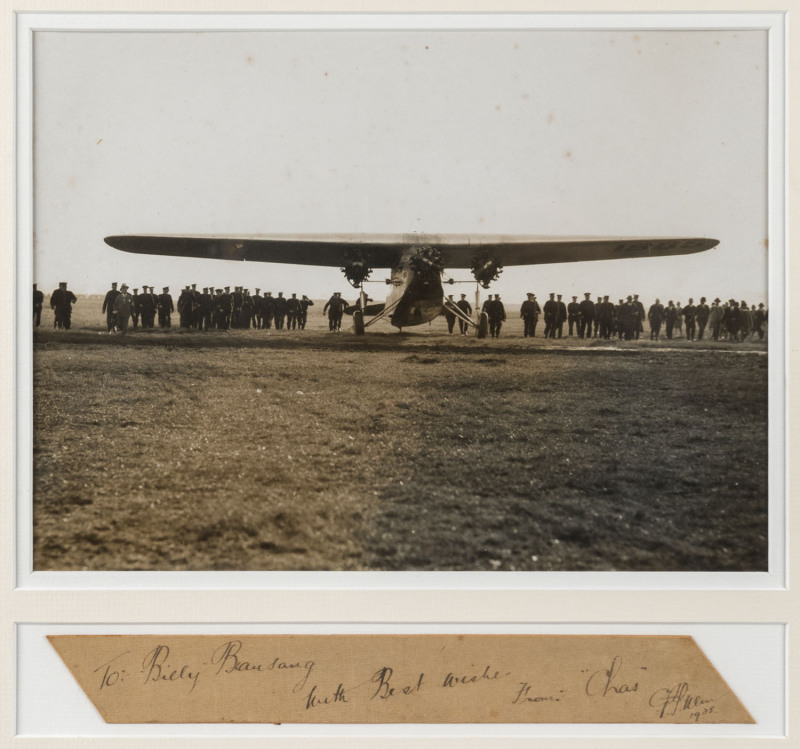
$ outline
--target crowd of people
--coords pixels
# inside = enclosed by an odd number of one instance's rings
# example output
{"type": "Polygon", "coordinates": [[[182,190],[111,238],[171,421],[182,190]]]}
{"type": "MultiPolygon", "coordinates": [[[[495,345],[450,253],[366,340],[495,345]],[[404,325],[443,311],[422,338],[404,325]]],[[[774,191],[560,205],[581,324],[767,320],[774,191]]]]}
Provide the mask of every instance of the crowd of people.
{"type": "Polygon", "coordinates": [[[685,306],[670,299],[665,307],[658,299],[646,310],[637,293],[615,304],[607,296],[599,297],[593,302],[591,293],[585,293],[581,303],[575,295],[569,305],[562,301],[562,295],[550,293],[550,297],[541,308],[534,294],[529,293],[520,308],[520,315],[524,322],[524,336],[534,336],[539,318],[543,317],[545,338],[562,338],[565,323],[570,337],[576,334],[580,338],[590,338],[638,340],[644,332],[644,320],[648,322],[650,340],[659,340],[663,332],[667,340],[681,335],[690,341],[699,341],[708,335],[715,340],[725,339],[737,342],[754,338],[763,339],[769,312],[764,304],[748,306],[747,302],[731,299],[724,303],[717,297],[709,306],[705,296],[696,305],[691,297],[685,306]]]}
{"type": "Polygon", "coordinates": [[[175,302],[168,287],[163,287],[161,294],[155,295],[153,286],[144,286],[141,294],[136,287],[130,294],[126,283],[120,286],[115,282],[105,296],[101,310],[106,316],[107,331],[125,333],[129,327],[147,330],[155,328],[156,320],[160,329],[172,328],[172,317],[177,311],[179,328],[198,331],[240,329],[304,329],[307,321],[308,308],[314,304],[305,294],[298,298],[296,292],[287,298],[280,291],[274,298],[269,290],[262,296],[258,287],[253,294],[245,287],[224,288],[204,287],[201,292],[194,284],[185,286],[175,302]]]}
{"type": "MultiPolygon", "coordinates": [[[[535,337],[539,321],[543,322],[543,337],[554,339],[566,337],[637,340],[644,334],[647,320],[650,339],[684,337],[691,342],[704,339],[739,341],[764,338],[769,312],[763,303],[750,306],[744,301],[714,299],[710,306],[704,296],[696,305],[691,297],[686,305],[669,300],[665,307],[658,299],[646,310],[637,293],[615,304],[607,296],[595,298],[588,291],[581,302],[575,295],[570,303],[564,303],[561,294],[552,293],[541,307],[534,293],[529,293],[520,308],[524,337],[535,337]]],[[[304,294],[299,299],[294,292],[288,299],[279,291],[276,297],[257,288],[254,295],[244,287],[204,288],[200,292],[194,284],[185,286],[175,303],[168,286],[157,295],[151,285],[130,292],[128,285],[115,283],[105,296],[102,306],[108,332],[124,333],[130,328],[154,329],[156,322],[161,330],[172,327],[172,315],[177,311],[180,328],[202,331],[239,328],[303,330],[307,324],[308,309],[315,303],[304,294]]],[[[54,328],[70,329],[72,306],[78,300],[62,281],[50,296],[49,304],[54,313],[54,328]]],[[[450,334],[458,321],[460,335],[468,335],[470,327],[464,318],[471,318],[474,311],[464,293],[458,302],[448,295],[443,311],[450,334]]],[[[504,304],[499,294],[490,294],[480,309],[487,314],[490,337],[498,337],[507,318],[504,304]]],[[[336,291],[321,311],[328,316],[329,331],[338,333],[348,303],[336,291]]],[[[33,284],[34,326],[40,326],[45,295],[33,284]]]]}

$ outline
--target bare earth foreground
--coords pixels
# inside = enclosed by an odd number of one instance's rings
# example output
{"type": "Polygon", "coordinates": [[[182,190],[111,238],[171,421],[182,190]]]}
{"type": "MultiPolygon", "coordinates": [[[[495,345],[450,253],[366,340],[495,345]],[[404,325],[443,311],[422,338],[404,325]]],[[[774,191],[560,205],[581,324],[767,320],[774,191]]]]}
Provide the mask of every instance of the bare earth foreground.
{"type": "Polygon", "coordinates": [[[306,331],[160,332],[106,336],[98,308],[82,322],[79,303],[71,332],[41,327],[34,336],[34,566],[35,570],[767,570],[767,360],[765,343],[555,341],[522,338],[520,322],[512,318],[499,341],[447,335],[443,319],[402,334],[383,324],[363,336],[328,333],[317,306],[306,331]]]}

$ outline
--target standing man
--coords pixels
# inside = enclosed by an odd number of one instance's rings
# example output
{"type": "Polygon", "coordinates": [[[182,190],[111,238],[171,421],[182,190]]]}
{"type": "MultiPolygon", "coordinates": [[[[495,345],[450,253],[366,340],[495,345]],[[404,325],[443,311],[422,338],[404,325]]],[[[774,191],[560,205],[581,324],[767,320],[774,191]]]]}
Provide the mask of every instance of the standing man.
{"type": "Polygon", "coordinates": [[[256,288],[255,293],[252,297],[253,315],[253,327],[256,329],[261,329],[263,322],[263,298],[260,294],[260,288],[256,288]]]}
{"type": "Polygon", "coordinates": [[[169,293],[169,287],[163,287],[162,292],[158,297],[158,319],[159,327],[163,329],[171,327],[171,315],[174,311],[173,299],[169,293]]]}
{"type": "Polygon", "coordinates": [[[598,335],[603,339],[610,340],[612,334],[614,319],[614,305],[610,301],[608,295],[605,295],[600,303],[596,304],[596,318],[599,324],[598,335]]]}
{"type": "Polygon", "coordinates": [[[120,290],[115,298],[113,308],[115,320],[115,330],[123,335],[126,334],[133,306],[133,297],[129,294],[127,285],[123,283],[120,290]]]}
{"type": "MultiPolygon", "coordinates": [[[[598,337],[599,333],[600,325],[600,315],[601,305],[605,302],[599,295],[595,304],[594,334],[594,338],[598,337]]],[[[607,303],[608,299],[606,296],[605,300],[607,303]]]]}
{"type": "Polygon", "coordinates": [[[523,320],[523,327],[524,337],[534,337],[539,315],[541,311],[535,296],[533,293],[527,293],[527,299],[522,304],[520,308],[520,316],[523,320]]]}
{"type": "Polygon", "coordinates": [[[140,312],[138,288],[134,288],[132,296],[133,301],[132,305],[131,318],[132,326],[134,330],[138,328],[140,312]]]}
{"type": "Polygon", "coordinates": [[[701,297],[700,302],[696,307],[695,316],[697,327],[697,341],[702,340],[704,332],[709,320],[710,314],[710,310],[705,297],[701,297]]]}
{"type": "Polygon", "coordinates": [[[501,328],[503,323],[506,319],[506,315],[504,307],[499,294],[495,294],[495,299],[491,302],[486,310],[488,316],[490,336],[494,338],[499,338],[501,328]]]}
{"type": "Polygon", "coordinates": [[[38,290],[36,282],[33,285],[33,318],[35,327],[39,327],[41,320],[41,313],[43,306],[44,295],[42,291],[38,290]]]}
{"type": "Polygon", "coordinates": [[[59,288],[53,291],[50,298],[50,306],[54,311],[54,327],[59,328],[70,329],[71,325],[71,314],[72,304],[77,303],[77,298],[71,291],[67,289],[67,282],[59,282],[59,288]]]}
{"type": "Polygon", "coordinates": [[[281,331],[284,327],[284,323],[288,308],[288,304],[287,299],[283,297],[283,292],[278,292],[278,296],[274,299],[274,314],[275,328],[281,331]]]}
{"type": "MultiPolygon", "coordinates": [[[[555,323],[555,331],[559,339],[562,337],[563,325],[567,320],[567,309],[565,304],[562,300],[562,295],[557,293],[557,315],[555,323]]],[[[555,337],[552,330],[551,332],[551,337],[555,337]]]]}
{"type": "MultiPolygon", "coordinates": [[[[592,302],[590,292],[584,294],[585,299],[580,302],[580,311],[579,338],[592,338],[592,329],[595,321],[596,311],[596,305],[592,302]]],[[[600,301],[598,297],[598,302],[600,301]]]]}
{"type": "Polygon", "coordinates": [[[581,316],[580,306],[577,301],[577,296],[573,296],[572,301],[567,308],[568,330],[568,336],[573,336],[575,329],[580,327],[580,314],[581,316]]]}
{"type": "Polygon", "coordinates": [[[287,307],[286,306],[287,318],[287,329],[292,330],[296,329],[300,310],[300,303],[297,298],[296,293],[292,293],[292,296],[286,301],[287,307]]]}
{"type": "Polygon", "coordinates": [[[300,309],[298,319],[298,324],[301,330],[304,330],[307,322],[308,307],[313,306],[314,302],[305,295],[303,295],[299,303],[300,309]]]}
{"type": "Polygon", "coordinates": [[[721,305],[721,301],[719,298],[715,298],[710,309],[709,320],[709,324],[713,340],[719,340],[724,316],[724,309],[721,305]]]}
{"type": "Polygon", "coordinates": [[[672,339],[674,327],[676,323],[680,318],[678,311],[672,300],[669,300],[665,315],[666,325],[666,335],[668,339],[672,339]]]}
{"type": "Polygon", "coordinates": [[[218,330],[228,331],[227,326],[229,307],[226,302],[225,297],[221,288],[217,288],[215,294],[212,298],[212,325],[218,330]]]}
{"type": "Polygon", "coordinates": [[[270,329],[274,318],[275,310],[275,301],[270,292],[266,290],[262,304],[262,311],[263,327],[266,329],[270,329]]]}
{"type": "Polygon", "coordinates": [[[637,318],[635,330],[635,339],[639,340],[641,332],[643,334],[643,321],[645,318],[645,312],[643,303],[639,299],[639,294],[633,294],[633,303],[636,308],[636,312],[637,318]]]}
{"type": "Polygon", "coordinates": [[[650,340],[659,340],[660,331],[664,318],[665,311],[663,306],[657,297],[654,304],[648,309],[648,319],[650,331],[650,340]]]}
{"type": "Polygon", "coordinates": [[[767,311],[763,302],[758,304],[758,308],[752,311],[753,325],[753,333],[758,335],[759,340],[763,340],[764,334],[763,326],[767,319],[767,311]]]}
{"type": "Polygon", "coordinates": [[[143,292],[139,297],[139,303],[142,327],[145,330],[153,329],[154,325],[156,304],[156,299],[152,292],[152,287],[144,285],[143,292]]]}
{"type": "Polygon", "coordinates": [[[182,291],[177,302],[177,308],[180,318],[180,327],[183,329],[190,329],[192,326],[193,302],[193,296],[190,288],[187,284],[182,291]]]}
{"type": "Polygon", "coordinates": [[[118,283],[113,281],[111,285],[112,288],[106,293],[101,311],[106,314],[107,324],[107,332],[110,333],[114,327],[114,302],[116,298],[120,293],[117,289],[118,283]]]}
{"type": "Polygon", "coordinates": [[[247,288],[242,289],[242,308],[240,320],[240,328],[249,329],[253,318],[253,307],[252,298],[247,288]]]}
{"type": "Polygon", "coordinates": [[[549,293],[549,300],[545,302],[543,311],[545,327],[544,332],[545,339],[554,337],[553,333],[558,313],[558,308],[557,303],[555,300],[555,293],[549,293]]]}
{"type": "MultiPolygon", "coordinates": [[[[467,317],[471,317],[472,313],[472,308],[466,297],[466,294],[461,293],[461,299],[455,304],[467,317]]],[[[468,324],[459,317],[459,325],[460,335],[467,335],[468,329],[468,324]]]]}
{"type": "MultiPolygon", "coordinates": [[[[451,334],[453,333],[456,317],[450,306],[445,306],[443,312],[448,328],[448,333],[451,334]]],[[[447,298],[451,305],[455,304],[452,293],[447,298]]]]}
{"type": "Polygon", "coordinates": [[[686,338],[689,342],[695,340],[696,321],[696,308],[693,303],[693,299],[689,297],[688,304],[682,308],[682,315],[685,321],[686,333],[686,338]]]}

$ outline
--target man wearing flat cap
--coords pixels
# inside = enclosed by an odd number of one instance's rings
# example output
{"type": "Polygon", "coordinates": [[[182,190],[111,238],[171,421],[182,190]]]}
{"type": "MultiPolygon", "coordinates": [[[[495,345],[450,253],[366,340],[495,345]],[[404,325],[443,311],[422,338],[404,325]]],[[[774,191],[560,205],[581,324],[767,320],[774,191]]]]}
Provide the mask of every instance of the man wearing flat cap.
{"type": "Polygon", "coordinates": [[[115,298],[113,308],[115,320],[115,327],[116,331],[124,335],[127,331],[130,317],[132,313],[134,300],[132,296],[128,292],[128,286],[123,283],[118,294],[115,298]]]}

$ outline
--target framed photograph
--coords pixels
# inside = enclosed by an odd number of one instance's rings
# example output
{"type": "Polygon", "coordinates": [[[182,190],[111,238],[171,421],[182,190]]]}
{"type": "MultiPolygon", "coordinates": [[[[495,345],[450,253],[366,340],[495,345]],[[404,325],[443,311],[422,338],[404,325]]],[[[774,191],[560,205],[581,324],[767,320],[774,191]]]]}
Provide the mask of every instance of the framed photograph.
{"type": "MultiPolygon", "coordinates": [[[[14,178],[8,215],[13,217],[14,354],[9,535],[14,551],[8,609],[20,663],[16,736],[80,736],[79,720],[43,715],[64,684],[42,668],[42,633],[188,632],[435,633],[685,632],[712,649],[747,692],[746,674],[732,665],[744,648],[760,670],[756,725],[654,730],[650,736],[779,737],[786,726],[787,541],[790,286],[787,31],[785,8],[746,14],[714,6],[690,15],[664,8],[655,13],[434,12],[226,13],[15,13],[14,178]]],[[[91,735],[180,738],[183,728],[92,727],[91,735]]],[[[227,735],[317,740],[326,733],[239,727],[227,735]]],[[[533,725],[481,736],[572,735],[533,725]]],[[[330,740],[398,734],[395,726],[386,733],[337,729],[330,740]]],[[[634,724],[596,732],[597,737],[635,735],[634,724]]],[[[437,736],[475,735],[439,726],[437,736]]]]}

